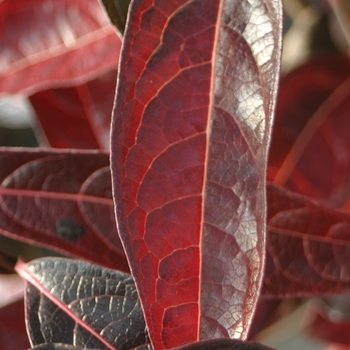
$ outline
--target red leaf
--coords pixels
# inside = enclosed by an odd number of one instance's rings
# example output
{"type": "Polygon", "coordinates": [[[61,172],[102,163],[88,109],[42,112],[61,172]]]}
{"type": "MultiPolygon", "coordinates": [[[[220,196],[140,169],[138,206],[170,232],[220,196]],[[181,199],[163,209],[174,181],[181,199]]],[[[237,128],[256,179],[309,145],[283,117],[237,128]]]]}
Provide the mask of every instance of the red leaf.
{"type": "Polygon", "coordinates": [[[58,251],[126,271],[128,267],[116,228],[113,209],[109,163],[108,154],[96,151],[70,151],[10,149],[5,148],[0,153],[0,178],[1,182],[0,193],[1,197],[0,226],[1,233],[8,237],[45,246],[58,251]]]}
{"type": "Polygon", "coordinates": [[[0,36],[2,43],[2,52],[0,64],[0,93],[10,93],[25,92],[29,94],[48,87],[73,85],[80,84],[95,77],[104,72],[117,67],[121,42],[97,0],[63,0],[57,1],[35,0],[28,1],[24,0],[3,0],[0,4],[0,36]]]}
{"type": "Polygon", "coordinates": [[[280,185],[322,201],[331,206],[345,208],[349,205],[350,189],[349,175],[350,171],[350,144],[349,140],[350,126],[349,122],[350,94],[350,59],[344,56],[321,57],[310,62],[291,73],[281,82],[269,162],[270,178],[276,184],[280,185]]]}
{"type": "Polygon", "coordinates": [[[56,148],[109,149],[109,139],[111,115],[114,99],[114,95],[116,80],[116,71],[113,71],[79,86],[42,91],[30,96],[30,100],[35,110],[49,145],[56,148]]]}
{"type": "Polygon", "coordinates": [[[153,345],[156,350],[173,347],[203,338],[218,337],[232,337],[242,339],[246,337],[259,292],[264,262],[265,208],[265,163],[278,76],[281,39],[281,6],[279,1],[249,1],[216,0],[192,1],[179,0],[170,2],[134,2],[129,12],[129,26],[125,33],[112,135],[112,168],[119,229],[142,302],[153,345]]]}
{"type": "Polygon", "coordinates": [[[267,188],[268,214],[267,264],[264,282],[263,294],[277,297],[294,296],[308,296],[334,294],[349,292],[350,280],[350,264],[349,260],[350,252],[350,213],[326,207],[308,198],[269,184],[267,188]]]}
{"type": "Polygon", "coordinates": [[[140,304],[135,286],[132,277],[128,274],[104,268],[81,261],[57,258],[46,258],[35,260],[27,264],[19,262],[17,266],[17,272],[28,282],[26,293],[26,322],[32,345],[51,343],[60,343],[98,349],[132,349],[138,346],[149,342],[140,304]]]}
{"type": "MultiPolygon", "coordinates": [[[[6,149],[0,153],[0,170],[2,204],[0,214],[0,229],[2,234],[19,240],[33,242],[75,256],[117,269],[128,270],[123,250],[119,241],[114,219],[113,203],[111,197],[111,186],[108,155],[106,153],[90,151],[73,152],[69,151],[40,150],[30,151],[6,149]]],[[[348,232],[350,221],[350,214],[328,208],[297,194],[276,187],[268,184],[268,244],[267,273],[263,290],[265,295],[282,296],[341,293],[349,291],[349,269],[347,256],[350,246],[348,232]]]]}
{"type": "Polygon", "coordinates": [[[3,350],[24,349],[29,347],[29,343],[24,321],[24,301],[25,300],[21,299],[17,301],[4,307],[0,308],[0,339],[1,349],[3,350]]]}

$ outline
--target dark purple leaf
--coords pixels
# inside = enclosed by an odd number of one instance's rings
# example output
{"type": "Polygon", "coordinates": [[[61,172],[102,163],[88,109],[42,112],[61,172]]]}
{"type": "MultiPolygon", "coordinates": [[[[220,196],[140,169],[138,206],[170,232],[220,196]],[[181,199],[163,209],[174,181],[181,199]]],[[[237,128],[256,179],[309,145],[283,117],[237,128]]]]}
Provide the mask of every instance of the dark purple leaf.
{"type": "Polygon", "coordinates": [[[0,93],[11,93],[24,92],[31,94],[37,91],[55,86],[69,86],[83,83],[117,66],[121,42],[114,29],[97,0],[62,0],[58,1],[48,0],[33,0],[29,1],[21,0],[2,0],[0,4],[0,37],[1,49],[0,72],[0,93]]]}
{"type": "Polygon", "coordinates": [[[84,262],[66,259],[54,258],[42,258],[26,264],[19,262],[17,272],[27,281],[26,298],[26,315],[29,335],[33,345],[52,343],[61,343],[90,348],[105,349],[130,349],[148,342],[148,339],[142,312],[133,280],[130,275],[84,262]]]}
{"type": "Polygon", "coordinates": [[[11,238],[44,246],[63,253],[83,258],[103,265],[128,271],[128,267],[115,225],[112,196],[108,153],[96,151],[63,151],[38,149],[34,150],[16,149],[3,149],[0,153],[0,194],[1,198],[0,217],[0,233],[11,238]]]}
{"type": "Polygon", "coordinates": [[[191,1],[178,0],[154,2],[133,1],[129,13],[129,22],[124,39],[112,133],[112,166],[118,227],[139,292],[154,349],[170,348],[203,338],[221,337],[246,338],[259,293],[263,272],[265,249],[265,180],[266,161],[279,69],[282,12],[280,1],[214,0],[191,1]]]}

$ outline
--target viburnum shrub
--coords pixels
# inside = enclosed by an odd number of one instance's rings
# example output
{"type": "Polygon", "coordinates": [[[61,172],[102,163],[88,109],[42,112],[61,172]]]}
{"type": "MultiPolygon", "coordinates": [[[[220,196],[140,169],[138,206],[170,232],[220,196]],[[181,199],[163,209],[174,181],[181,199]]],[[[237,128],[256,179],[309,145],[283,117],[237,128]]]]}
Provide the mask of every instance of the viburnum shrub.
{"type": "MultiPolygon", "coordinates": [[[[257,330],[265,328],[274,316],[277,304],[269,304],[268,299],[332,295],[348,292],[350,279],[349,150],[349,108],[350,65],[347,57],[339,56],[317,59],[294,71],[282,80],[276,120],[272,131],[280,69],[282,38],[282,2],[278,0],[132,0],[127,16],[128,1],[62,0],[3,0],[0,4],[2,50],[0,62],[0,91],[4,94],[22,93],[28,96],[37,114],[36,128],[42,148],[3,148],[0,152],[0,233],[6,237],[46,247],[77,259],[46,257],[27,262],[20,258],[15,269],[25,281],[25,318],[31,349],[202,349],[269,349],[263,345],[249,341],[257,330]],[[271,136],[272,144],[268,167],[267,160],[271,136]]],[[[20,304],[6,306],[0,314],[0,323],[9,322],[20,304]]],[[[312,332],[318,335],[330,325],[330,319],[320,316],[312,332]]],[[[350,345],[349,337],[334,339],[335,332],[323,333],[323,339],[350,345]]],[[[2,349],[13,349],[17,339],[12,334],[3,344],[2,349]]]]}

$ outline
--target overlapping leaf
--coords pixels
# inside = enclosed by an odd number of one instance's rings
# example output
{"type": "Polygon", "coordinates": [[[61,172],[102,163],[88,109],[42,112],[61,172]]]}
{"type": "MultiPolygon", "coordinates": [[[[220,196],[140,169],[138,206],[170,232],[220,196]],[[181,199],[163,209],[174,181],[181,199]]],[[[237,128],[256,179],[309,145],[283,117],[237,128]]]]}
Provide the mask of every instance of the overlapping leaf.
{"type": "Polygon", "coordinates": [[[109,140],[111,116],[113,105],[116,80],[116,71],[114,70],[93,80],[78,86],[41,91],[31,96],[30,99],[49,145],[56,148],[73,148],[96,149],[109,149],[109,140]]]}
{"type": "Polygon", "coordinates": [[[17,272],[28,282],[26,293],[26,312],[28,331],[32,345],[51,343],[61,343],[89,348],[106,349],[132,349],[148,342],[147,333],[136,289],[132,277],[127,274],[79,261],[55,258],[45,258],[32,261],[26,265],[20,262],[17,267],[17,272]]]}
{"type": "MultiPolygon", "coordinates": [[[[120,244],[114,220],[113,203],[111,197],[111,187],[108,154],[99,152],[63,152],[43,150],[30,151],[8,150],[1,152],[0,157],[2,186],[0,192],[2,197],[1,212],[1,233],[10,237],[39,244],[104,265],[119,269],[128,270],[123,250],[120,244]]],[[[349,214],[322,206],[303,197],[269,184],[267,188],[268,214],[268,267],[263,290],[264,295],[283,296],[338,293],[348,291],[348,251],[350,247],[348,233],[350,222],[349,214]]]]}
{"type": "Polygon", "coordinates": [[[350,164],[349,122],[350,60],[345,56],[332,56],[314,59],[282,79],[276,113],[269,163],[269,179],[277,184],[322,201],[327,205],[342,208],[347,208],[350,194],[349,182],[350,164]]]}
{"type": "Polygon", "coordinates": [[[0,68],[0,93],[11,93],[24,92],[31,93],[54,86],[71,85],[84,82],[97,76],[117,66],[121,42],[97,0],[64,0],[58,1],[48,0],[18,1],[4,0],[0,2],[0,39],[1,45],[0,68]]]}
{"type": "Polygon", "coordinates": [[[23,149],[3,149],[0,153],[0,179],[1,183],[0,192],[1,199],[0,226],[1,233],[8,237],[50,247],[52,249],[126,271],[128,270],[123,251],[118,235],[114,219],[108,154],[95,151],[60,151],[39,149],[31,151],[23,149]]]}
{"type": "Polygon", "coordinates": [[[267,198],[268,202],[268,215],[267,266],[264,281],[263,294],[273,296],[307,296],[344,293],[349,292],[350,272],[349,256],[350,252],[350,213],[329,208],[307,198],[268,184],[267,198]]]}
{"type": "Polygon", "coordinates": [[[259,293],[263,272],[265,245],[265,163],[278,76],[281,38],[281,5],[279,1],[212,0],[196,1],[177,0],[170,2],[134,2],[129,12],[129,25],[125,33],[112,135],[112,168],[119,229],[141,298],[154,349],[170,348],[202,338],[221,337],[245,338],[259,293]]]}

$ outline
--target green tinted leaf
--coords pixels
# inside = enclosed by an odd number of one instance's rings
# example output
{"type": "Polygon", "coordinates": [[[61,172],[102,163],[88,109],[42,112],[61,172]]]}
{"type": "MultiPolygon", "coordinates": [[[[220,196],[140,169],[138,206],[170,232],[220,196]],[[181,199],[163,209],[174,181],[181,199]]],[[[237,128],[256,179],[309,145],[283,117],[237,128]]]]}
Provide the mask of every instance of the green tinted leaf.
{"type": "Polygon", "coordinates": [[[129,4],[130,4],[130,0],[101,0],[102,3],[111,21],[117,28],[120,33],[123,34],[124,32],[128,10],[129,4]]]}

